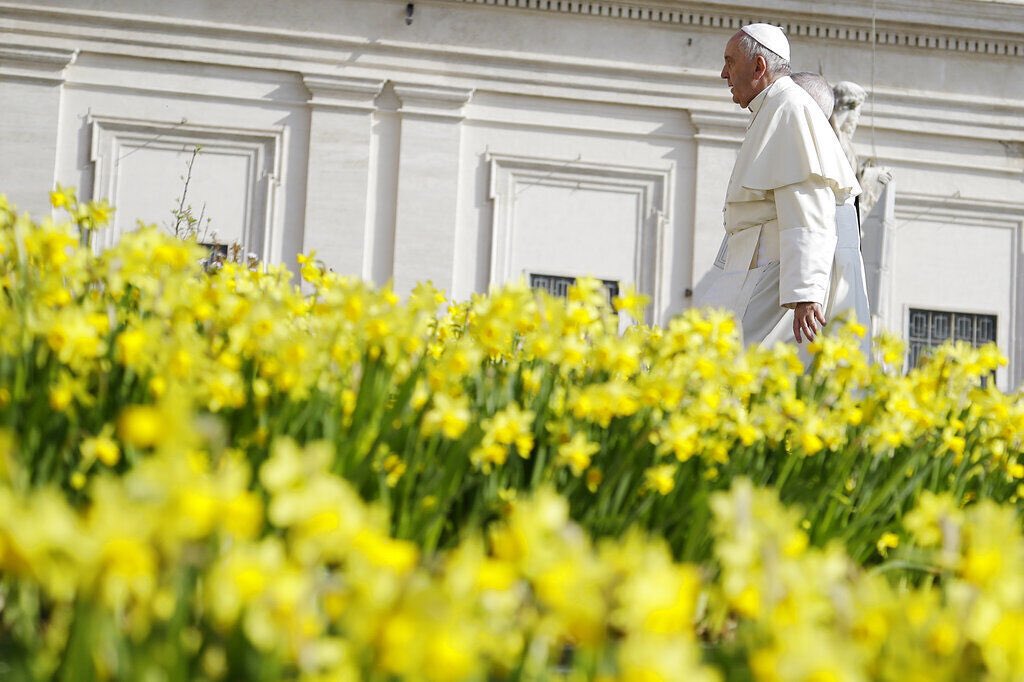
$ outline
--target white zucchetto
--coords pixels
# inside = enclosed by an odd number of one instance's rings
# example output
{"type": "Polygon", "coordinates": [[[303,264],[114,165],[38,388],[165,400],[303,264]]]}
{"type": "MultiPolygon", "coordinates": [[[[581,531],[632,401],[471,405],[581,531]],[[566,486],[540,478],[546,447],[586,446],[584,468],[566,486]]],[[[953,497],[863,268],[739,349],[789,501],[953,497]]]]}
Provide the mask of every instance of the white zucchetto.
{"type": "Polygon", "coordinates": [[[742,27],[741,30],[755,40],[759,44],[778,55],[787,61],[790,61],[790,44],[783,30],[776,26],[764,23],[755,23],[742,27]]]}

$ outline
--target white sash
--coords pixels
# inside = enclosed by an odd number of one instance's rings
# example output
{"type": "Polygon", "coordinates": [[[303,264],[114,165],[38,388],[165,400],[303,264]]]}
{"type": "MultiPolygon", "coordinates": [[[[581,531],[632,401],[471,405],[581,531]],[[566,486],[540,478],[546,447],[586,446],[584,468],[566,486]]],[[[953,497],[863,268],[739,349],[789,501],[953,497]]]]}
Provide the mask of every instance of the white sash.
{"type": "Polygon", "coordinates": [[[755,225],[734,231],[728,235],[724,267],[701,300],[700,306],[728,309],[733,312],[738,320],[742,320],[754,290],[760,279],[760,269],[752,268],[757,251],[760,237],[765,226],[775,222],[774,220],[767,223],[755,225]]]}

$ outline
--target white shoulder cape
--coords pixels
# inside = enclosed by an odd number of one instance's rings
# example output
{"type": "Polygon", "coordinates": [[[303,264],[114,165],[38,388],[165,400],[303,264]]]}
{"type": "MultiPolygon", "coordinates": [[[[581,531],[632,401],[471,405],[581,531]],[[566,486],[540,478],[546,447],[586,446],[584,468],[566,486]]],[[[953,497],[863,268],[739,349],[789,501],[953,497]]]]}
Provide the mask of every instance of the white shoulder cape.
{"type": "Polygon", "coordinates": [[[860,186],[836,135],[819,107],[805,91],[788,77],[782,77],[771,86],[753,119],[741,147],[727,196],[727,202],[762,200],[767,191],[804,181],[813,176],[822,177],[835,194],[837,206],[862,192],[860,186]]]}

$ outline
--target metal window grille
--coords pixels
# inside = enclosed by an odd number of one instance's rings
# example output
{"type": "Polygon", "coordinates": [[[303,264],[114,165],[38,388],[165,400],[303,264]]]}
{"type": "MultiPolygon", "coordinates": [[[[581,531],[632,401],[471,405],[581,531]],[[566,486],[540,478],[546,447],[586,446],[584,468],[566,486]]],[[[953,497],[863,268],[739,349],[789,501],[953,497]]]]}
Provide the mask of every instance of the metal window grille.
{"type": "Polygon", "coordinates": [[[228,246],[223,244],[199,242],[199,245],[206,250],[206,257],[200,262],[205,269],[214,269],[218,268],[228,260],[228,246]]]}
{"type": "Polygon", "coordinates": [[[911,308],[909,314],[907,339],[908,343],[908,367],[916,367],[922,357],[932,349],[948,341],[964,341],[976,347],[996,341],[996,327],[997,317],[993,315],[947,312],[911,308]]]}
{"type": "MultiPolygon", "coordinates": [[[[566,297],[569,286],[575,283],[577,278],[570,276],[554,275],[534,273],[529,273],[529,283],[532,288],[542,289],[554,296],[562,297],[566,297]]],[[[607,294],[609,302],[615,297],[619,295],[619,282],[611,280],[601,280],[607,294]]]]}

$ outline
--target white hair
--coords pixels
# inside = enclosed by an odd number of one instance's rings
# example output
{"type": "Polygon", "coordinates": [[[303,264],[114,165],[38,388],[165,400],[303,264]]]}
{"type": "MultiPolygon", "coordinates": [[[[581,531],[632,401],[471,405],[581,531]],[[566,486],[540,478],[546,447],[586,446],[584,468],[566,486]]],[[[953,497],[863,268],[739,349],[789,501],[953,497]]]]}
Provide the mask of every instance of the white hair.
{"type": "Polygon", "coordinates": [[[792,74],[791,78],[802,88],[806,91],[822,110],[826,118],[830,118],[834,109],[835,101],[835,97],[832,88],[824,78],[818,74],[811,72],[800,72],[792,74]]]}
{"type": "Polygon", "coordinates": [[[854,82],[846,81],[841,81],[834,86],[833,91],[835,98],[836,105],[846,105],[846,108],[856,108],[863,104],[867,96],[866,90],[854,82]]]}
{"type": "Polygon", "coordinates": [[[768,74],[772,77],[780,77],[789,75],[791,73],[790,62],[771,50],[758,43],[755,39],[745,32],[741,32],[738,45],[743,54],[752,60],[759,56],[765,59],[768,74]]]}

